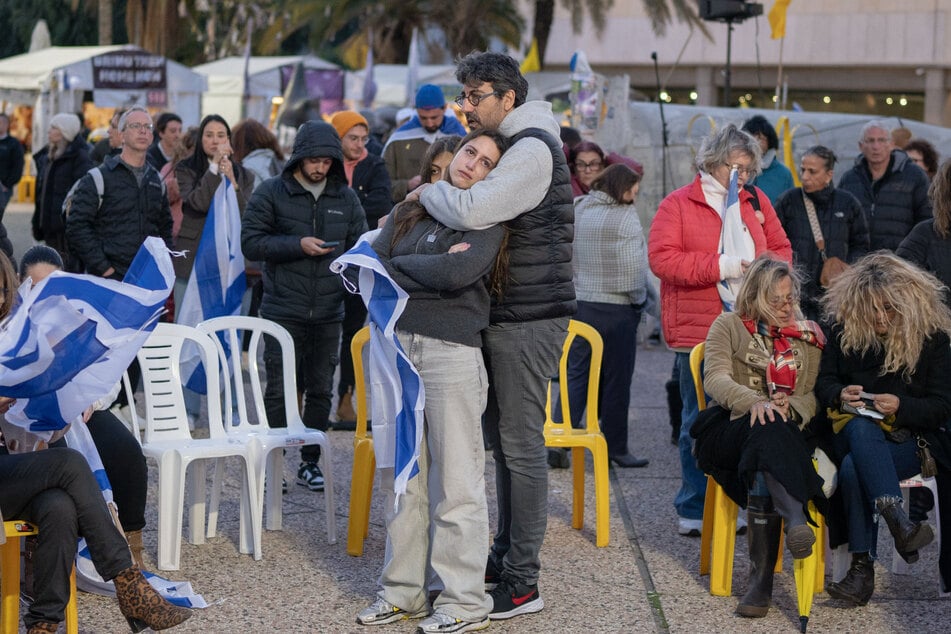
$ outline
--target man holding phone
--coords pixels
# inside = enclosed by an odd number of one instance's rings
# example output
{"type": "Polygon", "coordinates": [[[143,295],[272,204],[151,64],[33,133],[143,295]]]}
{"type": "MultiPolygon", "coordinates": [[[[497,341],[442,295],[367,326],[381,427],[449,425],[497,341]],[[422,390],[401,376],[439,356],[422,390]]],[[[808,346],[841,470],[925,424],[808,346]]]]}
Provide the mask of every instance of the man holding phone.
{"type": "MultiPolygon", "coordinates": [[[[347,185],[340,139],[333,127],[323,121],[308,121],[298,129],[292,154],[280,175],[265,181],[254,190],[242,220],[242,249],[246,259],[264,262],[263,279],[264,291],[260,312],[261,317],[277,322],[289,331],[295,345],[298,390],[302,393],[301,417],[307,427],[326,431],[332,398],[333,376],[337,362],[345,291],[340,277],[330,271],[329,266],[334,257],[349,249],[367,229],[366,217],[357,195],[347,185]]],[[[286,426],[280,345],[268,338],[265,343],[265,367],[267,379],[264,398],[269,424],[278,427],[286,426]]],[[[297,483],[313,491],[323,491],[325,481],[318,465],[321,449],[315,445],[302,447],[297,483]]]]}

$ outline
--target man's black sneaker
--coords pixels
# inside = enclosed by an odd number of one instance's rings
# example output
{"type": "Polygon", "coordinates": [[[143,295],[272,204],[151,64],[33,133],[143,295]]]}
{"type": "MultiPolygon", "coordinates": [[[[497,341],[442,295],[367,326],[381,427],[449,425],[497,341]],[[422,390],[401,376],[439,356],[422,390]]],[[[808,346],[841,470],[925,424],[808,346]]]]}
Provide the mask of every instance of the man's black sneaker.
{"type": "Polygon", "coordinates": [[[544,607],[544,601],[540,596],[536,585],[523,585],[503,580],[490,594],[493,600],[493,608],[488,617],[493,620],[504,620],[520,615],[540,612],[544,607]]]}
{"type": "Polygon", "coordinates": [[[299,468],[297,476],[297,484],[308,488],[309,490],[317,492],[324,490],[324,478],[317,462],[302,462],[299,468]]]}
{"type": "Polygon", "coordinates": [[[490,591],[492,590],[501,583],[501,571],[496,564],[492,556],[488,556],[485,572],[485,590],[490,591]]]}

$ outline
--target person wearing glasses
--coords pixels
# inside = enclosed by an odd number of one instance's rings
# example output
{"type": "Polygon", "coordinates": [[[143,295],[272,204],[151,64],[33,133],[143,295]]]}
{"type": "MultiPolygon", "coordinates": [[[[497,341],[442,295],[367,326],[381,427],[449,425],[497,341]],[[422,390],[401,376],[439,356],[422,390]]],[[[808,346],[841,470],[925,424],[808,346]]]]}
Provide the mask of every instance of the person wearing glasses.
{"type": "Polygon", "coordinates": [[[804,434],[818,409],[813,391],[826,336],[815,321],[804,320],[798,304],[800,280],[790,264],[764,255],[753,260],[737,293],[735,311],[721,313],[712,324],[705,341],[704,388],[714,402],[698,416],[690,434],[696,439],[696,460],[738,505],[747,509],[750,568],[747,590],[737,605],[736,614],[751,618],[765,618],[769,608],[782,525],[787,548],[795,560],[810,556],[817,538],[807,522],[807,505],[810,500],[824,508],[823,481],[812,464],[812,453],[804,434]]]}
{"type": "Polygon", "coordinates": [[[172,248],[172,218],[168,200],[158,171],[147,162],[146,156],[153,139],[153,125],[151,117],[144,107],[134,106],[123,114],[118,123],[122,139],[122,151],[119,155],[107,158],[98,169],[101,176],[101,189],[91,173],[86,173],[75,187],[66,221],[66,236],[71,253],[85,271],[98,276],[122,280],[143,241],[150,236],[160,237],[172,248]]]}
{"type": "MultiPolygon", "coordinates": [[[[951,310],[944,301],[945,286],[935,277],[890,252],[878,252],[859,260],[830,286],[823,299],[824,315],[831,324],[816,386],[816,396],[821,406],[827,409],[841,463],[838,471],[839,493],[845,508],[845,527],[830,517],[830,546],[847,541],[852,566],[842,580],[825,586],[829,596],[856,605],[866,605],[874,591],[874,567],[879,526],[886,523],[897,553],[909,564],[918,560],[918,550],[934,540],[934,530],[929,524],[912,520],[905,514],[899,482],[924,470],[917,448],[926,446],[935,462],[941,502],[948,502],[947,486],[951,462],[951,446],[946,428],[951,417],[951,394],[947,388],[951,367],[951,310]]],[[[943,592],[951,589],[951,551],[945,534],[939,561],[943,592]]],[[[944,526],[951,515],[942,507],[944,526]]]]}
{"type": "MultiPolygon", "coordinates": [[[[441,87],[431,84],[423,84],[417,91],[415,98],[415,112],[412,117],[393,132],[388,139],[383,150],[383,156],[392,186],[392,202],[397,203],[403,201],[407,194],[422,183],[419,175],[422,159],[431,143],[441,137],[448,135],[464,136],[467,132],[456,116],[447,116],[446,101],[441,87]]],[[[371,224],[371,229],[377,227],[371,224]]]]}
{"type": "Polygon", "coordinates": [[[512,144],[486,179],[465,190],[443,181],[421,186],[414,194],[433,218],[457,231],[478,230],[504,223],[508,231],[508,274],[503,285],[492,291],[489,326],[481,334],[490,390],[483,425],[487,447],[492,449],[496,468],[498,525],[486,566],[485,582],[494,584],[491,620],[501,620],[542,610],[545,603],[538,590],[540,551],[547,525],[548,503],[548,469],[543,427],[548,381],[556,374],[570,316],[577,311],[572,266],[573,209],[569,170],[559,135],[559,126],[547,101],[527,101],[528,85],[515,60],[501,53],[474,52],[459,60],[455,74],[464,91],[456,99],[472,129],[498,129],[512,144]]]}
{"type": "Polygon", "coordinates": [[[828,147],[817,145],[806,150],[800,161],[801,188],[790,189],[781,195],[775,204],[775,210],[793,247],[794,261],[802,277],[801,308],[808,319],[818,320],[820,314],[819,301],[825,287],[852,263],[864,256],[869,251],[868,223],[860,202],[850,193],[833,185],[836,156],[828,147]],[[818,232],[813,227],[813,216],[818,224],[818,232]],[[820,250],[818,238],[822,240],[820,250]]]}
{"type": "Polygon", "coordinates": [[[859,143],[861,154],[856,158],[854,166],[843,175],[838,186],[854,195],[863,206],[869,225],[870,251],[884,249],[894,251],[917,223],[932,218],[932,204],[928,196],[929,180],[925,172],[912,162],[904,151],[893,148],[889,127],[882,121],[871,121],[863,126],[859,143]]]}
{"type": "Polygon", "coordinates": [[[729,124],[704,139],[696,157],[698,173],[692,182],[668,195],[661,203],[651,226],[648,243],[649,266],[661,282],[662,328],[667,345],[677,353],[680,392],[683,405],[679,445],[682,483],[674,503],[679,517],[678,532],[686,536],[699,536],[702,523],[706,478],[693,456],[690,432],[699,410],[689,363],[689,354],[692,348],[705,340],[711,324],[723,312],[732,310],[738,287],[751,262],[766,251],[789,263],[793,259],[790,243],[766,195],[755,187],[748,188],[744,184],[760,172],[760,144],[754,137],[729,124]],[[736,173],[735,201],[730,198],[732,173],[736,173]]]}
{"type": "Polygon", "coordinates": [[[644,174],[643,166],[638,162],[630,158],[613,152],[606,154],[598,144],[588,141],[583,141],[570,148],[567,152],[569,166],[572,174],[571,182],[573,195],[576,197],[588,194],[594,181],[606,167],[616,164],[622,164],[627,166],[641,178],[644,174]]]}

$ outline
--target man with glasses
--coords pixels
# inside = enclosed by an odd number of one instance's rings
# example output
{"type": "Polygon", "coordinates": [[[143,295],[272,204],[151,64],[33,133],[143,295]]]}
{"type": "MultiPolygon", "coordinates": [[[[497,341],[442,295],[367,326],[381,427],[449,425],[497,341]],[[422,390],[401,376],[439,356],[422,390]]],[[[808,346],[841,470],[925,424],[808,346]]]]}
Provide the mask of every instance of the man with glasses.
{"type": "Polygon", "coordinates": [[[158,171],[147,162],[146,156],[153,139],[153,123],[148,111],[140,106],[133,106],[120,117],[117,125],[123,148],[119,155],[106,158],[102,165],[83,176],[72,195],[66,222],[66,236],[72,255],[80,261],[86,272],[96,275],[121,280],[146,237],[155,236],[162,238],[171,249],[172,245],[172,219],[166,193],[158,171]],[[91,173],[97,169],[100,175],[98,179],[91,173]]]}
{"type": "Polygon", "coordinates": [[[456,189],[444,181],[421,187],[415,194],[434,218],[456,230],[478,230],[504,222],[508,231],[506,286],[493,294],[489,328],[483,334],[483,347],[490,386],[483,431],[496,463],[498,526],[487,562],[485,581],[496,586],[491,591],[494,606],[490,618],[497,620],[540,611],[545,606],[537,587],[540,568],[539,554],[546,529],[548,506],[548,466],[543,431],[548,380],[555,375],[570,316],[576,311],[572,269],[573,207],[569,171],[559,136],[559,126],[547,101],[526,101],[528,85],[515,60],[501,53],[470,53],[460,61],[455,74],[464,91],[457,99],[471,127],[497,129],[513,143],[486,179],[467,190],[456,189]]]}
{"type": "Polygon", "coordinates": [[[867,217],[869,232],[870,251],[885,249],[894,251],[917,223],[932,218],[932,205],[928,196],[929,180],[924,171],[912,162],[904,151],[893,148],[890,130],[884,122],[872,121],[863,126],[859,146],[861,152],[853,167],[842,176],[838,187],[851,193],[860,201],[867,217]]]}
{"type": "Polygon", "coordinates": [[[383,156],[392,184],[392,202],[401,202],[407,193],[420,185],[421,180],[420,173],[421,161],[432,142],[441,136],[454,135],[465,136],[466,130],[455,116],[446,116],[446,102],[441,88],[432,84],[425,84],[419,87],[415,97],[415,106],[416,112],[412,118],[392,133],[383,149],[383,156]]]}

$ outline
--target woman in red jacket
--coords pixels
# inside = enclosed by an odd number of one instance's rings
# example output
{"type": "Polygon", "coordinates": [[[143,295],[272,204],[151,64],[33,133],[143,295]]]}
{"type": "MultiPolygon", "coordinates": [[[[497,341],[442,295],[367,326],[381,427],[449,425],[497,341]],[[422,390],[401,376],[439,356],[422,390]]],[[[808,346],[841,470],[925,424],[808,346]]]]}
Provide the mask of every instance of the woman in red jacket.
{"type": "Polygon", "coordinates": [[[691,452],[690,429],[699,411],[688,360],[690,350],[705,339],[710,325],[720,313],[731,310],[736,291],[750,262],[762,253],[770,252],[779,259],[792,262],[791,246],[767,197],[755,187],[746,188],[744,184],[758,174],[760,162],[760,147],[755,138],[730,124],[704,139],[696,158],[697,175],[691,183],[673,192],[662,201],[650,229],[648,253],[650,267],[661,281],[661,303],[663,332],[668,346],[676,352],[683,409],[679,445],[682,473],[682,486],[675,499],[680,534],[698,536],[700,532],[706,481],[691,452]],[[731,204],[731,183],[734,179],[739,205],[731,204]]]}

